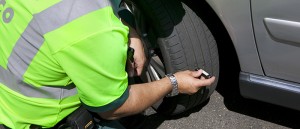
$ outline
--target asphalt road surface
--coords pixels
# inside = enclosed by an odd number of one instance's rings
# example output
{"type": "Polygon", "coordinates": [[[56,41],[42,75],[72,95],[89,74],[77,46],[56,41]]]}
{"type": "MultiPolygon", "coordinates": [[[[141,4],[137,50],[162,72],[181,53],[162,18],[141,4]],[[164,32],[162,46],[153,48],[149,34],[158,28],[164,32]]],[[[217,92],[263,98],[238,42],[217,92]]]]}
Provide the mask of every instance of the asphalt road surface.
{"type": "Polygon", "coordinates": [[[279,129],[300,128],[300,112],[293,110],[262,102],[246,99],[242,98],[242,97],[235,93],[221,93],[224,91],[218,90],[213,93],[211,97],[207,103],[178,116],[172,117],[168,117],[158,114],[151,110],[144,123],[141,128],[146,129],[208,129],[279,129]]]}
{"type": "Polygon", "coordinates": [[[297,111],[282,107],[266,103],[259,101],[247,99],[241,97],[238,91],[238,80],[231,79],[231,80],[225,82],[224,79],[221,79],[218,86],[216,91],[212,95],[208,101],[204,104],[194,108],[180,115],[171,117],[167,117],[159,114],[152,110],[148,110],[147,113],[148,114],[144,123],[140,128],[145,129],[279,129],[300,128],[300,111],[297,111]]]}

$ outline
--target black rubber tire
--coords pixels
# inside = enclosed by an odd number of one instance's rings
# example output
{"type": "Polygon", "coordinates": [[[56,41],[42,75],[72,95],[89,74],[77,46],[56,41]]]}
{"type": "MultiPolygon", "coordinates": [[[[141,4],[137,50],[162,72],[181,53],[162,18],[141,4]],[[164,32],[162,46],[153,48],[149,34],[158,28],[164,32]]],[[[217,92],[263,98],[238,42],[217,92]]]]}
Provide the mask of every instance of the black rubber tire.
{"type": "Polygon", "coordinates": [[[176,0],[133,0],[145,14],[150,22],[149,23],[151,27],[155,30],[155,34],[157,38],[157,43],[160,48],[166,70],[166,73],[174,73],[177,71],[188,70],[186,69],[192,70],[199,68],[203,69],[212,75],[216,76],[216,80],[212,86],[203,88],[193,95],[181,95],[169,98],[164,98],[162,103],[158,107],[154,107],[157,112],[169,115],[176,115],[192,108],[202,103],[209,98],[215,89],[218,81],[219,71],[219,61],[216,41],[207,27],[203,22],[190,8],[180,1],[176,0]]]}

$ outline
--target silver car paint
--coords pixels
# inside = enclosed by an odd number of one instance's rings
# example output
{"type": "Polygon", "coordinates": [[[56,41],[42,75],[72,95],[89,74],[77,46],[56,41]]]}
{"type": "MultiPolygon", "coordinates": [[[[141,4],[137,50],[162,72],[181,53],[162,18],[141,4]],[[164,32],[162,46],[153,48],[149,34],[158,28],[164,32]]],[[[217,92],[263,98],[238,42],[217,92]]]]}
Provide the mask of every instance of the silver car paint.
{"type": "Polygon", "coordinates": [[[265,75],[270,77],[277,78],[294,82],[300,82],[300,60],[296,57],[300,55],[300,14],[299,10],[300,4],[300,0],[225,0],[206,0],[217,14],[225,26],[234,44],[240,63],[241,71],[259,75],[265,75]]]}
{"type": "Polygon", "coordinates": [[[299,58],[300,54],[300,12],[298,8],[300,7],[300,0],[206,0],[222,21],[231,37],[237,52],[240,63],[241,70],[239,78],[239,86],[240,92],[243,97],[250,98],[267,102],[298,110],[300,110],[300,104],[298,101],[300,97],[300,62],[299,58]]]}
{"type": "Polygon", "coordinates": [[[252,0],[253,22],[258,49],[265,74],[269,77],[277,78],[294,82],[300,82],[300,31],[300,13],[299,9],[300,5],[300,0],[252,0]]]}
{"type": "Polygon", "coordinates": [[[300,35],[299,37],[300,31],[300,22],[298,22],[286,20],[271,18],[264,18],[264,23],[271,38],[276,41],[283,43],[289,43],[292,45],[300,46],[300,35]]]}
{"type": "Polygon", "coordinates": [[[237,54],[239,59],[241,70],[241,71],[246,72],[250,72],[254,74],[263,75],[263,70],[262,70],[260,61],[255,42],[255,39],[253,33],[252,21],[251,16],[250,1],[248,0],[206,0],[209,4],[214,10],[221,20],[225,26],[231,38],[236,49],[237,54]]]}

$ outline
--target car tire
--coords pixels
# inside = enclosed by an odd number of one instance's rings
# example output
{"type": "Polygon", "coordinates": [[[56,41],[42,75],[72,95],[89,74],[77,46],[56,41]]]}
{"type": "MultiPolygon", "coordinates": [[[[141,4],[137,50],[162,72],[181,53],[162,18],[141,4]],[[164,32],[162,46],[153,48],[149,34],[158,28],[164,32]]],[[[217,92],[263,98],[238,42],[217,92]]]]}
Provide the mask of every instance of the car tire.
{"type": "Polygon", "coordinates": [[[210,31],[202,20],[186,5],[182,2],[177,0],[133,0],[134,2],[143,13],[147,19],[150,28],[154,30],[155,42],[160,50],[160,52],[166,73],[173,73],[184,70],[194,70],[197,68],[203,69],[212,75],[216,77],[216,81],[210,86],[205,87],[201,89],[196,93],[192,95],[181,94],[174,97],[166,97],[160,102],[154,105],[153,108],[159,113],[167,115],[177,115],[199,105],[207,100],[216,88],[219,74],[219,59],[216,41],[210,31]]]}

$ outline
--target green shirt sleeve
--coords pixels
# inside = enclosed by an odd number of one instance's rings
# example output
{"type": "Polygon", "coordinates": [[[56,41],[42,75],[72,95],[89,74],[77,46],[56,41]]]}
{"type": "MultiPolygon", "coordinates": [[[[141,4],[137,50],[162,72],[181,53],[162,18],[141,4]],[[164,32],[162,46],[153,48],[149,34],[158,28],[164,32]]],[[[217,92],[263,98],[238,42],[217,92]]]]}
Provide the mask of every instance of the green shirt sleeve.
{"type": "Polygon", "coordinates": [[[94,12],[71,23],[47,35],[50,39],[59,38],[63,38],[63,43],[56,45],[60,47],[55,49],[54,55],[58,62],[71,80],[76,85],[81,102],[90,110],[96,112],[104,112],[118,107],[125,102],[128,97],[127,85],[128,86],[127,74],[125,70],[126,60],[127,56],[128,28],[121,23],[117,18],[113,16],[111,9],[94,12]]]}

